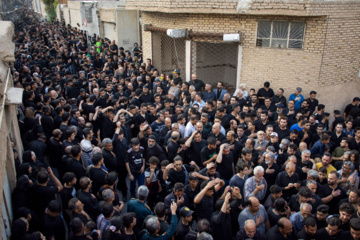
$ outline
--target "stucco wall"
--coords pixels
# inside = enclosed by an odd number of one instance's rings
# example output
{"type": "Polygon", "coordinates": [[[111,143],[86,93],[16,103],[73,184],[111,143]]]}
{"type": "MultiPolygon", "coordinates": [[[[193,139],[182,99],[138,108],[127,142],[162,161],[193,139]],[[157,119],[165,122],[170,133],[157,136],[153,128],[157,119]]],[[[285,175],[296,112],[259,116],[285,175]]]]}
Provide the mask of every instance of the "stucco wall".
{"type": "Polygon", "coordinates": [[[82,25],[82,18],[80,12],[80,2],[74,1],[68,1],[68,7],[71,20],[70,21],[71,26],[74,27],[79,28],[78,24],[79,24],[81,29],[82,25]]]}

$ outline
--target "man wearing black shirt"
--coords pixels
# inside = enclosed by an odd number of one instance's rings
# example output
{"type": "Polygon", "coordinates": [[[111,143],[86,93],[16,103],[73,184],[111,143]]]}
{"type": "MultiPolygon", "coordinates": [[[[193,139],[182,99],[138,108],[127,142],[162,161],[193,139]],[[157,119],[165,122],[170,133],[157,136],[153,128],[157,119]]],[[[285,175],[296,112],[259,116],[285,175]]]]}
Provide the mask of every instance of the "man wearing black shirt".
{"type": "Polygon", "coordinates": [[[56,194],[62,190],[63,186],[53,173],[50,167],[48,167],[47,171],[45,170],[40,170],[37,174],[37,183],[34,184],[31,190],[31,194],[33,206],[32,209],[36,212],[39,217],[43,216],[46,208],[51,200],[55,200],[56,196],[56,194]],[[50,181],[49,177],[51,177],[51,178],[55,184],[55,186],[50,186],[49,181],[50,181]]]}
{"type": "Polygon", "coordinates": [[[342,139],[347,137],[347,135],[342,131],[343,129],[343,123],[338,123],[335,127],[335,131],[332,132],[331,135],[330,141],[332,145],[332,149],[335,150],[335,148],[340,146],[340,141],[341,143],[342,139]]]}
{"type": "Polygon", "coordinates": [[[282,139],[290,135],[290,131],[287,125],[288,121],[289,120],[285,117],[281,117],[280,119],[279,126],[274,128],[274,130],[278,135],[278,136],[280,143],[282,139]]]}
{"type": "Polygon", "coordinates": [[[277,175],[277,177],[275,183],[282,188],[283,193],[283,197],[288,201],[293,194],[296,194],[296,189],[298,189],[301,185],[299,181],[300,181],[299,175],[295,172],[295,164],[290,162],[291,163],[287,163],[285,169],[287,171],[281,172],[277,175]]]}
{"type": "Polygon", "coordinates": [[[214,137],[216,141],[216,143],[217,149],[218,149],[221,143],[226,139],[224,135],[222,134],[220,130],[221,130],[221,125],[219,123],[215,123],[212,128],[212,132],[210,133],[209,133],[208,137],[214,137]]]}
{"type": "Polygon", "coordinates": [[[168,157],[168,160],[172,163],[176,155],[180,153],[181,149],[180,147],[179,149],[179,144],[177,143],[180,137],[180,133],[178,132],[173,131],[171,134],[171,141],[167,144],[166,148],[168,157]]]}
{"type": "Polygon", "coordinates": [[[321,205],[317,207],[316,212],[316,216],[315,214],[318,229],[321,229],[326,227],[327,225],[326,220],[329,215],[329,206],[325,204],[321,204],[321,205]]]}
{"type": "Polygon", "coordinates": [[[81,189],[77,191],[77,197],[84,205],[84,210],[89,214],[92,219],[96,219],[96,217],[100,214],[100,210],[98,201],[94,194],[89,193],[92,186],[92,181],[87,177],[83,177],[79,180],[81,189]]]}
{"type": "Polygon", "coordinates": [[[318,229],[317,227],[316,220],[312,217],[307,217],[304,221],[304,228],[296,234],[298,239],[309,240],[315,239],[317,230],[318,229]]]}
{"type": "Polygon", "coordinates": [[[113,135],[114,135],[116,123],[113,123],[114,114],[114,110],[112,106],[110,106],[103,109],[101,109],[101,113],[99,113],[99,110],[97,110],[94,116],[94,120],[96,120],[98,115],[101,115],[99,116],[100,120],[100,129],[101,129],[100,133],[100,137],[101,139],[108,138],[112,139],[113,135]],[[106,112],[106,116],[105,114],[106,112]]]}
{"type": "Polygon", "coordinates": [[[355,97],[354,99],[353,97],[352,103],[347,105],[344,111],[343,119],[344,118],[345,120],[347,116],[349,116],[350,111],[354,108],[355,108],[359,105],[360,101],[360,98],[359,97],[355,97]]]}
{"type": "Polygon", "coordinates": [[[220,146],[220,150],[218,155],[216,159],[217,169],[221,176],[222,180],[224,180],[226,185],[228,185],[230,179],[235,173],[235,169],[234,165],[232,152],[230,150],[230,145],[226,143],[225,143],[220,146]]]}
{"type": "Polygon", "coordinates": [[[193,218],[192,215],[195,212],[186,207],[182,207],[180,210],[180,221],[178,221],[178,225],[177,230],[175,234],[175,240],[181,240],[185,239],[185,237],[190,230],[191,228],[190,226],[193,218]]]}
{"type": "Polygon", "coordinates": [[[91,160],[94,166],[89,169],[89,176],[92,181],[92,192],[96,195],[98,192],[101,186],[105,185],[106,183],[106,179],[107,171],[105,171],[102,167],[104,163],[104,159],[102,154],[98,153],[97,153],[95,154],[94,154],[91,160]]]}
{"type": "Polygon", "coordinates": [[[175,183],[182,183],[185,185],[187,182],[189,173],[195,171],[193,170],[199,171],[199,169],[197,165],[196,165],[194,161],[190,162],[190,165],[186,164],[183,164],[183,160],[180,156],[176,156],[174,159],[174,163],[169,164],[165,169],[163,173],[163,179],[169,181],[171,187],[175,185],[175,183]]]}
{"type": "Polygon", "coordinates": [[[197,212],[197,218],[198,222],[199,220],[204,218],[208,220],[209,222],[211,221],[211,217],[214,211],[214,204],[216,200],[216,196],[214,196],[214,193],[218,191],[224,186],[224,182],[221,180],[217,178],[217,179],[209,181],[204,181],[201,185],[201,189],[202,189],[199,194],[195,197],[194,202],[197,212]]]}
{"type": "Polygon", "coordinates": [[[335,217],[330,217],[327,221],[327,227],[321,229],[317,231],[316,238],[314,239],[329,239],[333,240],[348,239],[350,239],[346,237],[350,234],[347,233],[349,232],[341,231],[341,221],[339,218],[335,217]]]}
{"type": "Polygon", "coordinates": [[[208,146],[204,147],[201,151],[201,159],[202,165],[203,167],[207,165],[208,163],[213,162],[215,161],[217,157],[216,150],[216,141],[215,137],[209,137],[207,140],[208,146]]]}
{"type": "Polygon", "coordinates": [[[274,95],[274,91],[270,88],[270,84],[269,82],[265,82],[264,85],[264,87],[259,89],[257,95],[257,96],[259,100],[260,105],[264,105],[265,98],[269,98],[271,99],[274,95]]]}
{"type": "Polygon", "coordinates": [[[173,188],[173,191],[165,197],[164,202],[165,205],[167,209],[167,220],[170,221],[172,217],[170,213],[170,207],[173,201],[174,202],[177,204],[178,209],[176,213],[178,215],[179,215],[180,209],[180,207],[188,207],[189,203],[186,193],[184,193],[184,184],[183,184],[179,182],[175,184],[173,188]]]}
{"type": "Polygon", "coordinates": [[[350,219],[353,215],[355,211],[355,209],[351,203],[347,202],[348,203],[342,203],[339,208],[339,215],[340,213],[339,219],[341,220],[342,224],[341,228],[345,231],[350,231],[350,227],[349,222],[350,219]]]}
{"type": "Polygon", "coordinates": [[[195,210],[194,199],[196,195],[200,192],[200,189],[199,178],[202,177],[199,173],[195,172],[190,172],[188,176],[188,181],[189,183],[185,186],[184,191],[186,194],[188,198],[189,202],[189,208],[193,210],[195,210]]]}
{"type": "Polygon", "coordinates": [[[352,150],[359,150],[360,148],[360,128],[358,127],[354,129],[355,135],[355,137],[351,139],[351,141],[349,147],[352,150]]]}
{"type": "Polygon", "coordinates": [[[62,217],[60,216],[61,212],[61,207],[60,202],[56,201],[57,200],[52,200],[45,211],[45,214],[42,220],[42,232],[46,238],[51,239],[51,238],[58,239],[66,239],[65,235],[67,234],[66,229],[62,217]]]}
{"type": "Polygon", "coordinates": [[[222,106],[216,109],[216,116],[220,118],[221,122],[221,125],[226,129],[228,129],[230,126],[230,122],[228,116],[226,114],[226,108],[225,110],[224,106],[222,106]]]}
{"type": "Polygon", "coordinates": [[[196,74],[192,74],[192,82],[191,80],[190,85],[193,85],[195,87],[195,91],[199,92],[200,91],[204,90],[205,86],[205,85],[202,80],[197,79],[197,75],[196,74]]]}
{"type": "Polygon", "coordinates": [[[237,141],[235,139],[235,132],[233,131],[228,131],[226,135],[226,140],[225,140],[221,143],[228,143],[230,146],[230,150],[233,156],[233,160],[234,164],[235,165],[240,157],[240,154],[243,146],[237,141]]]}
{"type": "Polygon", "coordinates": [[[293,233],[293,230],[291,221],[286,218],[282,217],[277,223],[277,224],[270,229],[268,231],[266,234],[268,240],[293,240],[297,239],[293,233]]]}
{"type": "MultiPolygon", "coordinates": [[[[75,173],[77,179],[79,179],[86,175],[86,171],[83,165],[82,164],[81,159],[82,151],[80,146],[79,145],[75,145],[71,147],[71,153],[72,157],[68,158],[68,159],[65,164],[65,168],[67,170],[64,172],[71,172],[75,173]]],[[[77,183],[76,187],[77,189],[79,185],[77,183]]]]}
{"type": "Polygon", "coordinates": [[[339,173],[335,171],[333,171],[329,173],[328,178],[328,184],[322,185],[318,191],[318,195],[322,198],[322,202],[328,205],[329,205],[329,213],[331,214],[335,214],[337,209],[336,207],[340,200],[344,198],[346,198],[346,194],[345,190],[340,187],[337,183],[339,179],[339,173]]]}
{"type": "Polygon", "coordinates": [[[190,155],[192,158],[200,168],[203,168],[201,156],[201,150],[207,146],[207,141],[203,139],[202,138],[202,134],[198,131],[194,131],[190,137],[189,137],[185,143],[185,145],[189,148],[190,154],[190,155]]]}

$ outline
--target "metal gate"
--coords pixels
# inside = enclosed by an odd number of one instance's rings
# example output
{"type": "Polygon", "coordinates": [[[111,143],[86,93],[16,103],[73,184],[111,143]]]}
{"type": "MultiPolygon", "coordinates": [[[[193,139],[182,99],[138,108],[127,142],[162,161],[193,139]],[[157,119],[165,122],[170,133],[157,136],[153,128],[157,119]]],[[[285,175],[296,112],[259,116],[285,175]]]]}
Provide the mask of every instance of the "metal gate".
{"type": "Polygon", "coordinates": [[[152,32],[152,57],[153,65],[157,67],[160,73],[170,74],[174,69],[180,69],[180,75],[183,80],[185,80],[186,73],[185,70],[185,39],[177,39],[169,37],[165,33],[161,32],[152,32]]]}
{"type": "Polygon", "coordinates": [[[214,86],[219,81],[223,81],[227,86],[227,88],[231,88],[236,86],[237,60],[238,48],[238,44],[234,43],[214,42],[197,41],[193,41],[191,47],[192,45],[192,57],[191,65],[192,73],[196,73],[198,78],[204,81],[204,83],[209,83],[214,86]]]}

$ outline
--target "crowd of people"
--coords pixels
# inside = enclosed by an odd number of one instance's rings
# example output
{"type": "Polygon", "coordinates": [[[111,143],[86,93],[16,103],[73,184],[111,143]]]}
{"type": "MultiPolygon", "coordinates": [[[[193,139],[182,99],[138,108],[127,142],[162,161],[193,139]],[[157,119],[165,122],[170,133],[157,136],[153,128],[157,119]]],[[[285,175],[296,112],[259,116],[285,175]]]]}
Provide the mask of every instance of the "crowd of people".
{"type": "Polygon", "coordinates": [[[12,196],[15,217],[12,226],[12,239],[105,239],[167,239],[186,240],[255,239],[259,240],[304,239],[360,239],[360,201],[359,178],[360,120],[359,98],[355,97],[342,114],[338,109],[331,114],[325,111],[326,107],[316,99],[316,91],[311,91],[308,99],[304,98],[301,87],[297,87],[293,93],[285,93],[282,87],[275,92],[266,81],[263,88],[247,90],[243,83],[234,93],[227,92],[221,80],[214,86],[193,74],[190,82],[183,81],[180,69],[175,69],[170,75],[159,72],[149,59],[143,59],[141,47],[135,44],[133,49],[125,51],[114,42],[95,35],[87,37],[86,33],[61,22],[40,22],[30,21],[20,23],[15,34],[16,60],[11,68],[15,87],[24,88],[23,105],[18,108],[18,116],[23,145],[25,150],[20,161],[15,148],[15,162],[17,173],[17,183],[12,196]]]}

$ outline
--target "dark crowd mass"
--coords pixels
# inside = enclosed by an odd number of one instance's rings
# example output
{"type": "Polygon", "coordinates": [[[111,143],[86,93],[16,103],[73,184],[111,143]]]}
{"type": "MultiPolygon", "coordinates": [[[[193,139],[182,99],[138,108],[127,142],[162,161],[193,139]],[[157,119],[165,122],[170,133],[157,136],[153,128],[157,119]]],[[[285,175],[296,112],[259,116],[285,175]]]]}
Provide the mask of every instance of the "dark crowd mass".
{"type": "Polygon", "coordinates": [[[15,35],[16,61],[11,65],[14,87],[23,88],[23,104],[18,107],[18,118],[24,150],[21,162],[14,148],[17,182],[12,196],[14,216],[11,239],[83,240],[87,239],[158,240],[174,239],[179,240],[223,240],[342,239],[360,239],[359,149],[360,145],[360,98],[354,97],[343,111],[326,112],[326,106],[316,99],[317,91],[311,91],[308,100],[304,98],[301,86],[294,88],[294,92],[285,92],[282,88],[273,90],[268,81],[259,89],[249,89],[243,84],[233,93],[227,91],[222,78],[214,86],[192,74],[190,83],[183,80],[182,70],[176,69],[170,74],[164,74],[152,65],[151,59],[143,59],[141,46],[135,43],[131,51],[125,51],[113,41],[85,33],[62,22],[39,22],[30,17],[27,22],[18,22],[15,35]]]}

